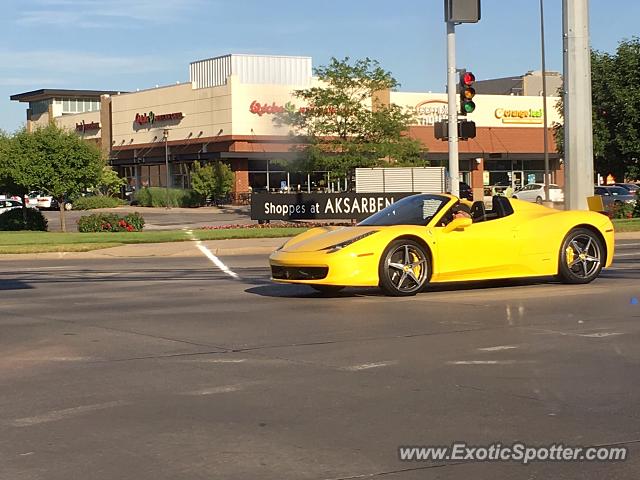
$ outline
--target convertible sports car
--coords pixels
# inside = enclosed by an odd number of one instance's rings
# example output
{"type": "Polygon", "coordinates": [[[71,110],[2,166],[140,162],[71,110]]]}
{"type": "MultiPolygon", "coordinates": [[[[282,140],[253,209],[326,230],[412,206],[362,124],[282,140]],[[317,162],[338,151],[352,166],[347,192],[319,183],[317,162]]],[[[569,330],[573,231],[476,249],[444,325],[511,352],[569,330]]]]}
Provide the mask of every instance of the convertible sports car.
{"type": "Polygon", "coordinates": [[[380,286],[387,295],[398,296],[414,295],[430,283],[529,277],[556,276],[566,283],[588,283],[595,279],[603,268],[611,265],[614,252],[614,229],[610,220],[602,214],[588,211],[560,211],[525,201],[494,196],[492,208],[487,210],[483,202],[470,203],[448,194],[419,194],[404,198],[352,227],[322,227],[311,229],[291,239],[270,256],[272,279],[277,282],[307,284],[319,291],[335,292],[346,286],[380,286]]]}

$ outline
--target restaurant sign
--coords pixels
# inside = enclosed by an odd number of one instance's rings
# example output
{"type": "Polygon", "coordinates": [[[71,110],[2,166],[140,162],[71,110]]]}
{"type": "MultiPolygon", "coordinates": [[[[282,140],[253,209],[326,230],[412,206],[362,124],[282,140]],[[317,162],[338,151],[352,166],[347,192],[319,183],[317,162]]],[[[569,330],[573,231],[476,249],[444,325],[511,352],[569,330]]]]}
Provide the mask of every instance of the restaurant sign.
{"type": "Polygon", "coordinates": [[[415,124],[422,126],[432,126],[437,122],[448,118],[448,102],[443,100],[429,100],[418,103],[414,108],[415,118],[415,124]]]}
{"type": "Polygon", "coordinates": [[[251,219],[256,220],[281,220],[326,219],[361,220],[383,209],[402,198],[414,193],[303,193],[281,194],[258,193],[251,195],[251,219]]]}
{"type": "Polygon", "coordinates": [[[99,130],[101,125],[97,122],[93,122],[87,123],[84,120],[79,123],[76,123],[75,128],[77,132],[85,133],[87,131],[95,130],[99,130]]]}
{"type": "Polygon", "coordinates": [[[497,108],[494,113],[496,118],[501,120],[504,124],[538,124],[543,122],[543,109],[531,109],[525,110],[511,109],[497,108]]]}
{"type": "Polygon", "coordinates": [[[139,125],[152,125],[157,122],[165,122],[175,120],[180,120],[185,117],[182,112],[178,112],[166,114],[157,115],[151,111],[147,115],[147,113],[140,114],[136,113],[135,119],[135,123],[139,125]]]}

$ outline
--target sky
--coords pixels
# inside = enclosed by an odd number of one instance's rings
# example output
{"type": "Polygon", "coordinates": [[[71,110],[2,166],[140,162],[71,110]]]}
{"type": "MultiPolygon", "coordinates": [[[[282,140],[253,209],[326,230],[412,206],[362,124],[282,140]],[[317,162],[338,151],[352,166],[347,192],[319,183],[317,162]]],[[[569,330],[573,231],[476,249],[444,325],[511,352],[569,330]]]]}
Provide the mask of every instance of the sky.
{"type": "MultiPolygon", "coordinates": [[[[27,104],[9,101],[10,95],[43,88],[55,88],[130,91],[187,81],[190,61],[234,53],[312,56],[314,66],[326,65],[331,57],[357,59],[367,57],[375,59],[399,81],[401,91],[424,92],[444,92],[446,79],[446,34],[442,0],[136,0],[2,0],[3,13],[0,19],[0,128],[11,133],[25,124],[27,104]]],[[[457,26],[457,66],[471,71],[480,79],[519,75],[541,68],[539,0],[482,0],[482,18],[480,23],[457,26]]],[[[590,0],[592,48],[613,53],[620,40],[639,35],[640,2],[628,0],[590,0]]],[[[561,0],[544,0],[547,59],[547,70],[562,71],[561,0]]]]}

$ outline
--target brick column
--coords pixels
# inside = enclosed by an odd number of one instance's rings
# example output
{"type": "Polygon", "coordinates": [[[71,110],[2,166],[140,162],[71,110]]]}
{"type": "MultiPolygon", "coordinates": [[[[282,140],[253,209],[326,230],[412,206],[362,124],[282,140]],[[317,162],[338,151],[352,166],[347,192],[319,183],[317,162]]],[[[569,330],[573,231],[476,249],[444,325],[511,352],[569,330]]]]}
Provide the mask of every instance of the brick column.
{"type": "Polygon", "coordinates": [[[234,198],[234,203],[238,203],[238,194],[247,193],[249,192],[248,167],[248,159],[232,159],[232,168],[235,177],[234,182],[233,194],[234,198]]]}
{"type": "Polygon", "coordinates": [[[474,159],[470,162],[472,170],[471,173],[471,186],[473,191],[473,195],[474,201],[483,200],[484,196],[484,186],[483,182],[484,166],[484,159],[479,157],[479,164],[477,159],[474,159]]]}

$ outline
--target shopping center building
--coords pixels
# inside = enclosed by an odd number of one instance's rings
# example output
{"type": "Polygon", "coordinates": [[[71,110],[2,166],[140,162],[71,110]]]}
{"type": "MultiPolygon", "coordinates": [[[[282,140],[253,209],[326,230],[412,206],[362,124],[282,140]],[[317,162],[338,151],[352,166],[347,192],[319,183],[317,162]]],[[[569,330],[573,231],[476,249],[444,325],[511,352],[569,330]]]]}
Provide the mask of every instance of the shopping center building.
{"type": "MultiPolygon", "coordinates": [[[[339,188],[330,172],[301,173],[294,170],[300,149],[286,127],[274,124],[274,114],[285,109],[298,109],[307,107],[292,95],[293,91],[320,84],[312,74],[312,60],[308,57],[241,55],[234,54],[190,63],[188,82],[133,92],[70,90],[39,90],[14,95],[10,99],[29,103],[27,114],[27,129],[33,129],[52,120],[100,146],[118,172],[135,188],[166,185],[168,164],[170,187],[189,188],[192,163],[221,160],[228,163],[235,173],[235,198],[240,201],[249,191],[291,189],[339,188]]],[[[509,182],[516,186],[542,180],[544,170],[543,141],[543,98],[538,96],[478,94],[475,98],[476,110],[467,117],[477,124],[477,137],[460,143],[460,170],[463,180],[470,184],[479,196],[487,186],[509,182]]],[[[406,107],[416,114],[415,123],[408,133],[425,147],[424,157],[433,165],[447,165],[447,143],[434,138],[434,122],[447,117],[447,98],[445,93],[416,93],[388,91],[376,93],[377,99],[406,107]]],[[[550,163],[553,183],[563,184],[563,167],[549,129],[550,163]]],[[[559,98],[548,97],[548,125],[562,121],[554,108],[559,98]]]]}

